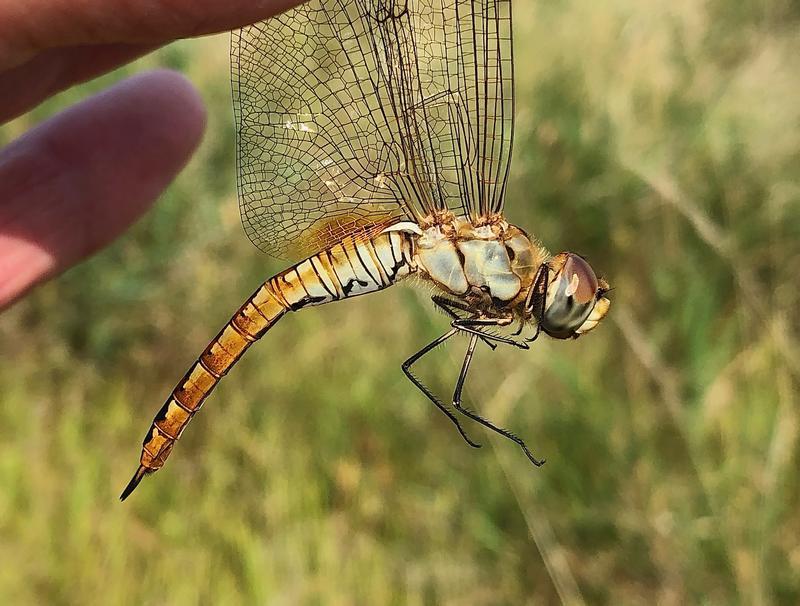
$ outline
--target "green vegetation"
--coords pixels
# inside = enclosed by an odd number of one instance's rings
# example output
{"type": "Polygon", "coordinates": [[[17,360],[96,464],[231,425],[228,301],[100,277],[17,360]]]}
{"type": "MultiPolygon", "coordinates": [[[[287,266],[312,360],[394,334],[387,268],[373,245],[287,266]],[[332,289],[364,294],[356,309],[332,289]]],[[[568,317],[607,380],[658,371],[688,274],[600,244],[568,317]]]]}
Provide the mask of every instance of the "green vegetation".
{"type": "MultiPolygon", "coordinates": [[[[158,64],[180,68],[201,88],[210,108],[209,130],[199,154],[154,210],[124,239],[3,314],[0,325],[0,597],[7,604],[418,604],[631,603],[790,604],[800,603],[800,452],[800,287],[800,9],[788,0],[654,3],[623,0],[591,3],[568,1],[517,4],[518,123],[508,215],[551,247],[580,251],[615,287],[609,321],[579,342],[540,342],[529,352],[479,351],[469,387],[475,407],[524,436],[547,465],[535,471],[515,445],[470,427],[487,446],[479,452],[467,449],[452,426],[402,377],[401,360],[444,330],[445,318],[433,312],[425,290],[402,286],[368,297],[288,317],[248,354],[210,399],[165,467],[122,505],[116,499],[137,464],[141,437],[169,391],[210,338],[258,283],[283,266],[252,248],[240,228],[236,200],[226,36],[174,45],[113,77],[158,64]]],[[[463,341],[433,355],[422,374],[443,395],[451,390],[463,341]]],[[[108,84],[108,78],[69,92],[4,129],[5,142],[38,119],[108,84]]]]}

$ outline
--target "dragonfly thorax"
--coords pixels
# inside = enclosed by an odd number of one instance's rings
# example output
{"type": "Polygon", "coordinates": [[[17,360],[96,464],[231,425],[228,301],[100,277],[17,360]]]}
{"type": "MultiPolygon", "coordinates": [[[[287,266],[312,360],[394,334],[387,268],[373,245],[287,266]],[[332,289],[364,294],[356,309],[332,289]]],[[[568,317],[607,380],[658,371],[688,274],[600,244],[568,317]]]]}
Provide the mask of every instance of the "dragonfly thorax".
{"type": "Polygon", "coordinates": [[[499,216],[488,219],[477,225],[465,219],[451,216],[444,217],[421,230],[415,242],[415,262],[420,273],[449,294],[465,300],[478,307],[508,309],[525,300],[539,266],[547,260],[548,254],[544,249],[537,245],[519,228],[509,224],[499,216]]]}

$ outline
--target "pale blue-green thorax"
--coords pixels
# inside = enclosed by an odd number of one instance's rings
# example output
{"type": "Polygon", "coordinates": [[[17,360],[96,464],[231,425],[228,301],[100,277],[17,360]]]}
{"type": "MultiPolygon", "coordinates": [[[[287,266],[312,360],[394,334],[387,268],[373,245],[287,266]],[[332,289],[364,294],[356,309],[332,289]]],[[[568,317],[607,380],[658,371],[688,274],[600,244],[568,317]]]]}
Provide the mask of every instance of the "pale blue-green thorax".
{"type": "Polygon", "coordinates": [[[458,297],[465,297],[473,293],[481,293],[500,303],[512,303],[524,295],[530,287],[536,270],[547,258],[547,252],[532,242],[522,230],[499,219],[477,227],[464,219],[453,218],[448,221],[439,222],[421,231],[415,243],[415,260],[419,270],[443,290],[458,297]]]}

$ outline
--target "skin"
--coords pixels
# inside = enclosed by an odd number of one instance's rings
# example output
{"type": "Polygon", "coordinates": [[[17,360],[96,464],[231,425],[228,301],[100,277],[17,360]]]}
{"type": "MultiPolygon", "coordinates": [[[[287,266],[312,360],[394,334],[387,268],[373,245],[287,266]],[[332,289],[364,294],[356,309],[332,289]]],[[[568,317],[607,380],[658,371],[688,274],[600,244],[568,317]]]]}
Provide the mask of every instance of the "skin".
{"type": "MultiPolygon", "coordinates": [[[[177,73],[161,70],[132,77],[44,121],[0,151],[0,309],[9,306],[36,285],[56,275],[112,242],[146,211],[189,159],[202,137],[206,116],[202,100],[190,83],[177,73]]],[[[225,31],[272,16],[300,2],[293,0],[152,0],[137,2],[123,0],[0,0],[0,124],[22,114],[59,91],[102,74],[175,39],[225,31]]]]}

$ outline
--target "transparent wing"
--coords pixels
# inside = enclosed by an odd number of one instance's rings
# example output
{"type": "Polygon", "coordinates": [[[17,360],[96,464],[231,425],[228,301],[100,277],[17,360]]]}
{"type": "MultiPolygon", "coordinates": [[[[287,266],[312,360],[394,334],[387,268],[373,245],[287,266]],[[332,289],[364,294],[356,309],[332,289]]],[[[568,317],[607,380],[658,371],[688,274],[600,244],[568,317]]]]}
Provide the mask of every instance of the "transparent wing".
{"type": "Polygon", "coordinates": [[[412,109],[417,123],[426,125],[419,140],[430,144],[425,160],[436,169],[431,171],[447,207],[474,220],[502,211],[506,184],[510,164],[514,122],[514,96],[511,0],[427,0],[422,2],[401,3],[408,8],[404,16],[415,41],[416,67],[420,90],[419,99],[414,98],[412,109]]]}
{"type": "Polygon", "coordinates": [[[500,211],[511,148],[513,120],[513,87],[509,0],[404,2],[388,0],[315,0],[274,18],[232,33],[232,82],[237,131],[238,190],[244,227],[251,240],[261,249],[276,256],[289,256],[321,247],[332,238],[357,232],[369,235],[379,227],[401,219],[416,220],[446,208],[473,218],[500,211]]]}

